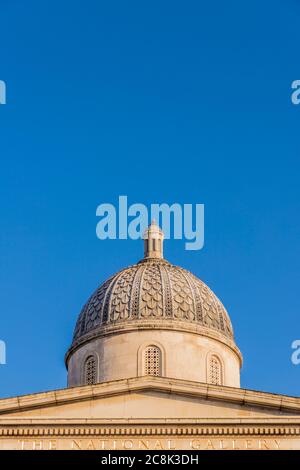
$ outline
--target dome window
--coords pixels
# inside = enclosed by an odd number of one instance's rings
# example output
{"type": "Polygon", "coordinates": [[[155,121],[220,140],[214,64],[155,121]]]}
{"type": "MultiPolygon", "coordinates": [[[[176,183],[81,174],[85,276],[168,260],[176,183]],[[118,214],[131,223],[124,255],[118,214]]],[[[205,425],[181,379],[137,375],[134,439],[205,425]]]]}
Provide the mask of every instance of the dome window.
{"type": "Polygon", "coordinates": [[[156,346],[149,346],[145,349],[144,354],[144,371],[145,375],[156,376],[161,376],[162,374],[162,366],[161,368],[162,360],[162,356],[160,348],[156,346]]]}
{"type": "Polygon", "coordinates": [[[209,364],[209,383],[215,385],[222,385],[223,381],[222,376],[223,376],[222,369],[222,365],[220,360],[216,355],[212,355],[210,359],[209,364]]]}
{"type": "Polygon", "coordinates": [[[92,355],[86,359],[85,363],[84,372],[85,384],[88,385],[92,385],[97,383],[97,369],[96,367],[97,363],[95,357],[92,355]]]}

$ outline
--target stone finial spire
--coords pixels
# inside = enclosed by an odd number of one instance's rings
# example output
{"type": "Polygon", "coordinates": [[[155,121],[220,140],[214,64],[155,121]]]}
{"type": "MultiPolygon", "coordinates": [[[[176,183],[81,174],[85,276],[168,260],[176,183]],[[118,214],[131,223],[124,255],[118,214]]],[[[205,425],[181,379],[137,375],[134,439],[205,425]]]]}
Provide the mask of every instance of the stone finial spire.
{"type": "Polygon", "coordinates": [[[156,223],[154,219],[144,233],[144,258],[163,258],[163,245],[164,235],[160,227],[156,223]]]}

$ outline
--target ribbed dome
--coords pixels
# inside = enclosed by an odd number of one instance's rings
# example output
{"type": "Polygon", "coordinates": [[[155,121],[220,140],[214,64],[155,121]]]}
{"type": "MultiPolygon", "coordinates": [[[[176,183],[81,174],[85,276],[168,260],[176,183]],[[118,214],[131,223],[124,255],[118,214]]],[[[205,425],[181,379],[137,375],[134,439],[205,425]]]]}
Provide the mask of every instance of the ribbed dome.
{"type": "Polygon", "coordinates": [[[199,279],[188,271],[170,263],[163,258],[163,247],[164,233],[153,221],[144,234],[144,258],[139,262],[120,271],[111,277],[98,288],[83,307],[76,325],[72,344],[64,357],[68,371],[68,386],[74,386],[97,382],[104,382],[145,375],[162,376],[208,383],[216,383],[236,387],[240,387],[240,369],[242,358],[233,338],[233,331],[229,317],[223,305],[209,288],[199,279]]]}
{"type": "Polygon", "coordinates": [[[208,328],[219,332],[229,338],[233,338],[233,331],[229,317],[223,305],[209,288],[203,282],[188,271],[173,265],[161,258],[145,258],[137,264],[122,270],[110,278],[99,287],[84,306],[77,322],[74,334],[73,344],[82,337],[108,325],[112,326],[135,321],[139,323],[141,327],[150,320],[158,325],[165,320],[188,323],[208,328]]]}

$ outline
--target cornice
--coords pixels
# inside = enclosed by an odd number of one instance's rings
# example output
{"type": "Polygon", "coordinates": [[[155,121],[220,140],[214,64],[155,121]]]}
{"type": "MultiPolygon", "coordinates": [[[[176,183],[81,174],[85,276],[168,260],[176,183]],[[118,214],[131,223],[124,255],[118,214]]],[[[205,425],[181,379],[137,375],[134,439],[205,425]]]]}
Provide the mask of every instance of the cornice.
{"type": "Polygon", "coordinates": [[[292,424],[271,426],[266,425],[244,426],[238,426],[234,425],[230,426],[203,426],[199,425],[187,426],[178,425],[158,426],[143,425],[139,426],[130,426],[122,427],[118,426],[102,427],[81,426],[77,425],[71,426],[56,425],[40,426],[20,426],[15,423],[13,427],[0,425],[0,437],[13,437],[17,436],[28,437],[57,437],[61,438],[65,437],[74,438],[82,437],[99,438],[107,437],[120,438],[137,438],[145,436],[148,438],[152,436],[157,437],[205,437],[209,438],[213,437],[246,436],[273,436],[277,437],[292,436],[300,436],[300,425],[293,426],[292,424]]]}
{"type": "Polygon", "coordinates": [[[102,325],[81,337],[75,341],[65,355],[65,360],[66,368],[68,368],[68,362],[72,354],[82,346],[96,339],[102,338],[113,335],[119,335],[125,333],[144,330],[148,330],[177,331],[189,333],[211,338],[225,345],[237,355],[240,362],[240,366],[241,368],[243,359],[240,351],[233,340],[220,333],[216,330],[184,321],[169,320],[163,319],[162,320],[156,319],[155,321],[146,319],[142,322],[139,320],[135,321],[133,320],[121,322],[114,324],[102,325]]]}

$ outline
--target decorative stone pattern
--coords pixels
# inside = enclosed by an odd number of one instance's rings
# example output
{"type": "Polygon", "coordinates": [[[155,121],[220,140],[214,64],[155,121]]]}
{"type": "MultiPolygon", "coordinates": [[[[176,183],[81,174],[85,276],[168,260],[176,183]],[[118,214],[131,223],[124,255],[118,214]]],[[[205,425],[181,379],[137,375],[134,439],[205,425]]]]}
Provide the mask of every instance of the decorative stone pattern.
{"type": "Polygon", "coordinates": [[[96,361],[94,357],[95,356],[89,356],[86,361],[85,364],[85,384],[90,385],[91,385],[95,384],[97,380],[96,375],[96,361]]]}
{"type": "Polygon", "coordinates": [[[154,264],[147,267],[144,273],[143,281],[140,293],[140,306],[139,308],[140,316],[145,318],[154,317],[163,317],[163,297],[161,276],[158,264],[154,264]]]}
{"type": "Polygon", "coordinates": [[[173,303],[173,311],[175,319],[181,319],[189,321],[194,321],[195,319],[194,303],[193,294],[191,289],[182,271],[177,268],[172,266],[169,270],[169,275],[171,283],[173,293],[172,297],[173,303]]]}
{"type": "Polygon", "coordinates": [[[144,371],[145,375],[157,376],[161,376],[161,352],[159,348],[155,346],[150,346],[145,349],[144,354],[144,371]]]}
{"type": "Polygon", "coordinates": [[[46,426],[25,426],[19,425],[13,428],[10,426],[0,426],[0,436],[32,436],[36,438],[42,436],[123,436],[127,437],[138,436],[182,436],[186,435],[191,436],[269,436],[300,436],[300,426],[286,423],[285,425],[280,424],[270,425],[266,424],[242,425],[241,426],[224,424],[220,426],[218,424],[212,425],[204,425],[198,424],[193,426],[189,425],[163,425],[157,424],[156,426],[146,425],[141,425],[125,426],[119,423],[112,423],[109,427],[102,424],[97,424],[81,425],[76,423],[72,426],[69,426],[64,423],[60,425],[53,424],[46,426]]]}
{"type": "Polygon", "coordinates": [[[163,259],[147,258],[132,266],[121,271],[102,284],[90,298],[80,314],[75,329],[73,342],[103,325],[116,325],[124,322],[150,320],[160,321],[165,319],[186,322],[200,325],[218,332],[229,338],[233,338],[232,326],[228,315],[224,307],[215,295],[202,281],[186,270],[175,266],[163,259]]]}
{"type": "Polygon", "coordinates": [[[114,294],[111,298],[110,309],[110,320],[113,322],[119,320],[123,320],[129,318],[130,314],[129,304],[134,274],[135,271],[129,270],[123,274],[125,275],[120,276],[117,282],[114,290],[114,294]]]}
{"type": "Polygon", "coordinates": [[[222,385],[222,375],[221,364],[219,360],[216,356],[212,356],[210,359],[209,370],[209,383],[216,385],[222,385]]]}
{"type": "Polygon", "coordinates": [[[100,286],[97,290],[90,298],[83,308],[78,319],[74,333],[74,337],[79,337],[85,334],[85,332],[97,327],[100,322],[100,312],[102,312],[103,306],[103,301],[107,291],[113,278],[109,278],[105,283],[100,286]]]}

